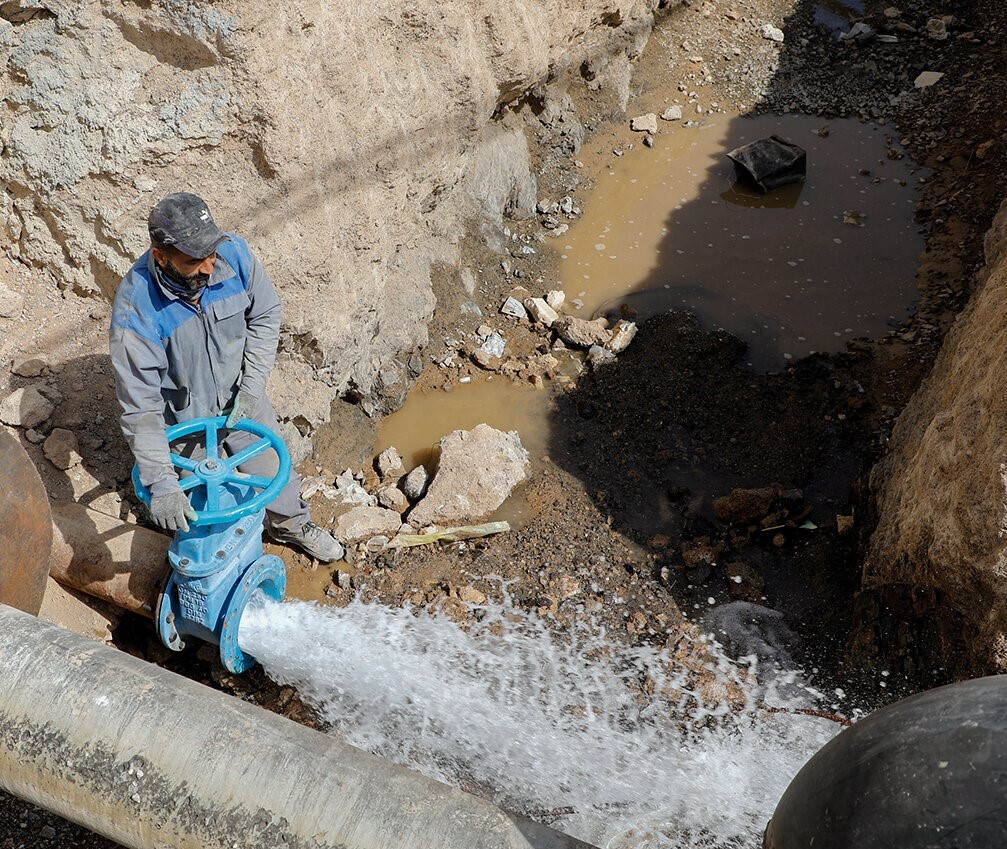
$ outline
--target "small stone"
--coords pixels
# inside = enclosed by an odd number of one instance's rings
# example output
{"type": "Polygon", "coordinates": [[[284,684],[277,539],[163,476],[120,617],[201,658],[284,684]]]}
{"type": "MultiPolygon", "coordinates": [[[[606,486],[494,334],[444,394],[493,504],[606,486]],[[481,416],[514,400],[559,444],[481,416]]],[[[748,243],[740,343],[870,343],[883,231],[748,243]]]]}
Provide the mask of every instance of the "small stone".
{"type": "Polygon", "coordinates": [[[649,135],[648,135],[643,138],[643,143],[645,147],[651,148],[654,146],[654,142],[653,138],[649,135]]]}
{"type": "Polygon", "coordinates": [[[412,535],[416,532],[414,527],[408,523],[404,522],[399,526],[398,534],[403,535],[412,535]]]}
{"type": "Polygon", "coordinates": [[[630,126],[631,130],[638,132],[645,132],[649,134],[653,134],[657,132],[657,115],[654,113],[648,113],[631,119],[630,126]]]}
{"type": "Polygon", "coordinates": [[[333,532],[337,539],[346,544],[359,543],[378,535],[394,535],[401,524],[400,514],[392,510],[379,507],[358,506],[337,517],[333,532]]]}
{"type": "Polygon", "coordinates": [[[901,16],[901,12],[898,8],[894,7],[888,7],[883,10],[883,14],[885,18],[889,20],[893,20],[897,19],[901,16]]]}
{"type": "Polygon", "coordinates": [[[778,43],[782,43],[785,39],[783,31],[780,28],[768,23],[761,26],[758,31],[760,36],[765,39],[778,43]]]}
{"type": "Polygon", "coordinates": [[[77,437],[73,432],[62,428],[55,428],[44,442],[43,451],[47,459],[55,466],[60,469],[67,470],[82,463],[77,437]]]}
{"type": "Polygon", "coordinates": [[[477,328],[476,333],[480,338],[485,339],[493,332],[492,328],[485,324],[482,324],[477,328]]]}
{"type": "Polygon", "coordinates": [[[603,364],[616,360],[616,355],[604,347],[597,345],[592,345],[588,351],[587,360],[591,365],[596,367],[603,364]]]}
{"type": "Polygon", "coordinates": [[[533,320],[550,328],[559,317],[558,313],[542,298],[529,298],[523,303],[526,309],[533,320]]]}
{"type": "Polygon", "coordinates": [[[32,428],[30,428],[25,431],[25,438],[30,442],[34,444],[40,443],[45,439],[45,435],[32,428]]]}
{"type": "Polygon", "coordinates": [[[527,319],[527,311],[521,302],[517,299],[513,297],[507,297],[500,308],[500,312],[505,315],[520,319],[527,319]]]}
{"type": "Polygon", "coordinates": [[[429,474],[426,468],[422,465],[418,465],[406,475],[402,483],[402,489],[407,498],[412,501],[418,501],[425,493],[429,483],[429,474]]]}
{"type": "Polygon", "coordinates": [[[405,473],[403,462],[401,455],[396,448],[393,446],[384,450],[376,459],[375,465],[382,482],[395,481],[402,477],[405,473]]]}
{"type": "Polygon", "coordinates": [[[550,290],[545,296],[546,303],[555,310],[559,310],[565,301],[565,292],[561,290],[550,290]]]}
{"type": "Polygon", "coordinates": [[[837,513],[836,518],[837,532],[841,535],[845,535],[854,529],[854,517],[851,515],[838,515],[837,513]]]}
{"type": "Polygon", "coordinates": [[[347,572],[337,569],[333,575],[333,579],[337,587],[343,590],[348,590],[352,589],[352,576],[347,572]]]}
{"type": "Polygon", "coordinates": [[[550,237],[557,238],[566,233],[569,229],[569,224],[563,223],[549,233],[550,237]]]}
{"type": "Polygon", "coordinates": [[[941,72],[925,71],[919,74],[915,79],[914,84],[915,88],[922,89],[930,87],[940,80],[945,74],[941,72]]]}
{"type": "Polygon", "coordinates": [[[481,605],[486,603],[487,599],[486,595],[473,587],[469,586],[463,586],[458,588],[458,598],[462,601],[471,604],[481,605]]]}
{"type": "Polygon", "coordinates": [[[633,322],[621,320],[616,323],[611,332],[612,334],[611,338],[605,347],[614,354],[619,354],[627,348],[637,333],[637,325],[633,322]]]}
{"type": "Polygon", "coordinates": [[[0,421],[8,425],[29,428],[35,428],[47,421],[54,411],[54,405],[35,387],[18,388],[0,402],[0,421]]]}
{"type": "Polygon", "coordinates": [[[593,345],[604,346],[611,339],[611,333],[607,328],[607,321],[603,317],[590,321],[570,316],[562,316],[553,324],[553,328],[566,343],[585,348],[589,348],[593,345]]]}
{"type": "Polygon", "coordinates": [[[945,41],[948,37],[947,25],[944,18],[935,18],[928,19],[926,24],[925,31],[926,36],[932,40],[939,41],[945,41]]]}
{"type": "Polygon", "coordinates": [[[28,378],[37,377],[43,373],[47,366],[46,360],[36,355],[20,356],[14,360],[10,371],[15,375],[28,378]]]}
{"type": "Polygon", "coordinates": [[[500,333],[494,332],[488,336],[480,347],[480,350],[489,355],[495,357],[502,357],[506,347],[506,341],[500,333]]]}
{"type": "Polygon", "coordinates": [[[481,349],[476,349],[470,355],[470,359],[480,368],[489,371],[495,372],[500,370],[502,362],[501,358],[487,353],[481,349]]]}
{"type": "Polygon", "coordinates": [[[400,514],[404,513],[409,507],[409,501],[403,492],[397,486],[388,486],[381,489],[377,494],[378,502],[381,507],[395,511],[400,514]]]}
{"type": "Polygon", "coordinates": [[[682,119],[682,107],[678,105],[670,105],[661,114],[661,119],[665,121],[677,121],[682,119]]]}
{"type": "Polygon", "coordinates": [[[573,198],[570,196],[564,196],[559,203],[559,211],[568,216],[574,214],[575,210],[573,198]]]}
{"type": "Polygon", "coordinates": [[[714,500],[713,505],[715,514],[723,521],[732,523],[747,524],[756,522],[768,515],[779,495],[779,491],[774,487],[745,489],[739,487],[728,494],[714,500]]]}
{"type": "Polygon", "coordinates": [[[781,547],[786,543],[786,539],[783,533],[778,533],[773,536],[772,540],[772,544],[776,547],[781,547]]]}

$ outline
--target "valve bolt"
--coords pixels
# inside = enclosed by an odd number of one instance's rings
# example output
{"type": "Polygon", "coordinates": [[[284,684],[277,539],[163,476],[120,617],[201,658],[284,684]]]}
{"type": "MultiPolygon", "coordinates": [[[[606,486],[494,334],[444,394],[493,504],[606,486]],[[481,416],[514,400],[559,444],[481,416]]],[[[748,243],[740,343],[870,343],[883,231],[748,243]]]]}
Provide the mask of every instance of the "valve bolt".
{"type": "Polygon", "coordinates": [[[217,558],[222,559],[226,556],[224,551],[218,551],[214,554],[217,558]]]}
{"type": "Polygon", "coordinates": [[[238,528],[236,529],[235,530],[235,535],[238,536],[243,536],[245,532],[243,528],[238,528]]]}

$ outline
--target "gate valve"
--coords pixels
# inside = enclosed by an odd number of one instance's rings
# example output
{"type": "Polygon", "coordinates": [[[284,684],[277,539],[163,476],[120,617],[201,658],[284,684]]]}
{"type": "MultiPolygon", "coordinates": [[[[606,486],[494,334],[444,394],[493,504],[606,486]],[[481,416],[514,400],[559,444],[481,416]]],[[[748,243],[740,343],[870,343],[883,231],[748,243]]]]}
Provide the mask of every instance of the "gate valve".
{"type": "MultiPolygon", "coordinates": [[[[168,648],[179,652],[186,646],[183,638],[190,635],[220,646],[221,663],[231,672],[240,673],[255,665],[256,659],[243,652],[238,642],[240,619],[251,597],[258,591],[276,602],[282,601],[286,587],[286,570],[281,558],[263,553],[262,536],[265,508],[290,480],[291,460],[282,438],[263,424],[244,418],[228,430],[246,431],[260,439],[228,458],[220,453],[218,434],[224,428],[225,416],[195,419],[169,427],[166,431],[168,442],[201,435],[206,457],[199,461],[171,452],[170,459],[179,473],[179,483],[197,514],[186,531],[176,531],[168,553],[170,574],[158,600],[154,622],[161,640],[168,648]],[[278,472],[271,478],[242,474],[237,467],[269,449],[278,457],[278,472]]],[[[150,491],[140,482],[138,468],[134,465],[132,477],[137,496],[149,507],[150,491]]]]}

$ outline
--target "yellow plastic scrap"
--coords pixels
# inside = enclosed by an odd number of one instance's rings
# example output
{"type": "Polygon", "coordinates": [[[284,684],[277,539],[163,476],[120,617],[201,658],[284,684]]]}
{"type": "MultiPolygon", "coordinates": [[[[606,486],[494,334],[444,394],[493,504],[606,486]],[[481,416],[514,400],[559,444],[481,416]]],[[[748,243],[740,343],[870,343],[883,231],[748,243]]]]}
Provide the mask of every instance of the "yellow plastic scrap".
{"type": "Polygon", "coordinates": [[[505,521],[499,521],[475,525],[455,527],[443,529],[436,529],[424,534],[398,534],[387,543],[387,548],[410,547],[423,545],[439,541],[457,541],[471,539],[509,531],[511,526],[505,521]]]}

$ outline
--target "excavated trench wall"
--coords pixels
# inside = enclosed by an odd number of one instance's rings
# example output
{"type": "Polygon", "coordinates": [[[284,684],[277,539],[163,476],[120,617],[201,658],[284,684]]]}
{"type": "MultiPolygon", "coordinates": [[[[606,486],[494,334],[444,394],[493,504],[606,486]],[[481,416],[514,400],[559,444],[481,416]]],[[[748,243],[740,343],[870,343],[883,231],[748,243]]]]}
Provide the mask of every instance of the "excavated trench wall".
{"type": "Polygon", "coordinates": [[[509,109],[531,94],[550,120],[554,142],[576,148],[584,133],[563,88],[583,67],[625,107],[631,59],[642,49],[664,0],[426,0],[331,4],[301,0],[279,3],[232,0],[16,0],[0,3],[0,53],[7,69],[1,86],[7,117],[1,129],[0,241],[11,256],[48,273],[54,285],[108,300],[133,259],[146,248],[145,214],[162,194],[179,190],[196,191],[209,201],[219,224],[248,238],[280,288],[285,310],[279,363],[270,387],[277,408],[296,411],[292,423],[303,436],[329,417],[331,399],[341,396],[360,402],[368,413],[397,407],[416,372],[434,304],[429,272],[434,262],[454,263],[463,227],[476,218],[491,241],[505,215],[532,215],[537,190],[525,131],[533,110],[509,109]]]}
{"type": "Polygon", "coordinates": [[[961,639],[950,650],[956,655],[942,658],[957,675],[1007,670],[1007,204],[1005,200],[986,238],[984,281],[946,339],[933,370],[901,415],[894,430],[888,454],[871,475],[879,519],[864,566],[864,583],[867,589],[908,591],[927,595],[935,607],[926,611],[923,629],[939,630],[951,619],[961,639]]]}

